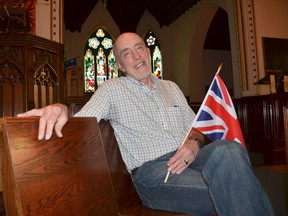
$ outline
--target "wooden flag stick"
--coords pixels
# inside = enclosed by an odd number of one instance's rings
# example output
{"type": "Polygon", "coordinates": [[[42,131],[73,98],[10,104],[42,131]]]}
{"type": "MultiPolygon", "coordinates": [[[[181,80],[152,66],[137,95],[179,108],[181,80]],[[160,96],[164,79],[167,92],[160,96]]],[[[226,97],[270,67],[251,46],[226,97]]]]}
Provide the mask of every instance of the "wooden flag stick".
{"type": "MultiPolygon", "coordinates": [[[[195,120],[197,119],[197,115],[194,119],[192,124],[183,141],[179,148],[180,148],[184,145],[187,140],[187,139],[193,128],[195,120]]],[[[164,180],[164,183],[167,183],[169,176],[171,172],[169,171],[168,171],[164,180]]],[[[219,66],[217,71],[216,74],[218,74],[222,68],[223,64],[222,62],[219,66]]]]}
{"type": "Polygon", "coordinates": [[[223,64],[222,62],[219,66],[217,71],[216,74],[220,74],[219,73],[222,68],[223,64]]]}
{"type": "MultiPolygon", "coordinates": [[[[182,143],[179,148],[181,148],[183,146],[187,139],[189,135],[193,128],[194,122],[196,118],[195,118],[193,122],[191,127],[187,133],[182,143]]],[[[169,179],[170,171],[168,171],[165,178],[164,183],[167,183],[168,177],[169,179]]]]}

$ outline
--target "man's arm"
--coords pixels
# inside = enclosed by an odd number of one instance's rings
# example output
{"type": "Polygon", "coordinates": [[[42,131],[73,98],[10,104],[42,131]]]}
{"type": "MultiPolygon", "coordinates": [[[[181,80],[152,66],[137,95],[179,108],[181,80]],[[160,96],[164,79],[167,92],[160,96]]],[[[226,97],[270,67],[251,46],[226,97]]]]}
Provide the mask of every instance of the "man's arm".
{"type": "Polygon", "coordinates": [[[188,136],[187,141],[190,140],[195,140],[198,144],[200,149],[201,148],[204,146],[205,141],[205,137],[201,132],[196,129],[193,128],[188,136]]]}
{"type": "Polygon", "coordinates": [[[192,129],[185,143],[179,148],[175,154],[168,162],[168,170],[169,172],[179,174],[185,170],[195,159],[201,147],[202,148],[203,147],[205,138],[203,134],[195,129],[192,129]]]}
{"type": "Polygon", "coordinates": [[[64,135],[62,135],[62,130],[68,120],[68,109],[65,105],[61,104],[54,104],[42,108],[40,109],[33,109],[24,113],[18,114],[17,117],[25,117],[40,116],[39,124],[38,139],[41,140],[45,137],[45,140],[49,140],[51,137],[54,129],[57,136],[60,138],[64,135]]]}

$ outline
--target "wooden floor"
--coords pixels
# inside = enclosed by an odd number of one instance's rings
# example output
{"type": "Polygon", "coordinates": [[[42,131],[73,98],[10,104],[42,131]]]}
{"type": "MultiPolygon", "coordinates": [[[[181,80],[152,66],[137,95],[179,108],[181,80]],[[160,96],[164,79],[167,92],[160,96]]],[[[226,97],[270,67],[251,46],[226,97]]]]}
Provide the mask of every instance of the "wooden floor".
{"type": "Polygon", "coordinates": [[[254,170],[255,173],[258,178],[266,191],[271,201],[277,216],[288,216],[288,165],[286,164],[280,164],[276,165],[263,165],[253,166],[254,170]]]}
{"type": "Polygon", "coordinates": [[[281,173],[288,174],[288,164],[280,164],[276,165],[262,165],[256,166],[256,167],[265,169],[281,173]]]}

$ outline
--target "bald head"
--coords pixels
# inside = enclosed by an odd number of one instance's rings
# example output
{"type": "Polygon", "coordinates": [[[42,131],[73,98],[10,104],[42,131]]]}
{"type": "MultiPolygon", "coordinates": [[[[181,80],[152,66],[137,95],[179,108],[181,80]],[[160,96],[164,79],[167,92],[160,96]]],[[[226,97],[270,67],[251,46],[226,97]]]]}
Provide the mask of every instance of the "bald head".
{"type": "Polygon", "coordinates": [[[123,48],[131,43],[131,41],[138,41],[144,44],[145,45],[144,41],[143,40],[138,34],[131,32],[125,32],[127,33],[122,33],[115,41],[114,45],[113,46],[113,52],[116,58],[118,61],[121,54],[121,49],[123,49],[123,48]]]}
{"type": "Polygon", "coordinates": [[[135,33],[129,32],[120,35],[116,40],[113,47],[113,51],[116,58],[116,64],[119,69],[123,72],[137,80],[144,83],[151,88],[151,83],[150,76],[152,71],[151,69],[151,65],[150,50],[145,44],[143,40],[140,36],[135,33]]]}

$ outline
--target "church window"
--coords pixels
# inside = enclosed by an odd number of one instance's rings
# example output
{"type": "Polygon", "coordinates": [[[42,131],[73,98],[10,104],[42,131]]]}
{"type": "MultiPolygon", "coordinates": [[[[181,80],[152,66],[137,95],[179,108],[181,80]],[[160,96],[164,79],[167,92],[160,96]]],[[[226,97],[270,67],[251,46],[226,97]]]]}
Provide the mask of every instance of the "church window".
{"type": "Polygon", "coordinates": [[[91,35],[87,41],[85,48],[84,61],[84,79],[85,93],[91,92],[95,92],[95,91],[100,84],[109,79],[118,77],[118,69],[116,66],[116,62],[114,54],[112,49],[114,41],[108,32],[101,28],[99,28],[91,35]]]}
{"type": "Polygon", "coordinates": [[[160,45],[159,41],[156,35],[150,30],[146,33],[145,40],[147,46],[150,50],[151,56],[151,61],[153,73],[160,79],[164,78],[163,77],[163,76],[162,57],[160,45]]]}

